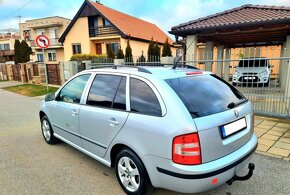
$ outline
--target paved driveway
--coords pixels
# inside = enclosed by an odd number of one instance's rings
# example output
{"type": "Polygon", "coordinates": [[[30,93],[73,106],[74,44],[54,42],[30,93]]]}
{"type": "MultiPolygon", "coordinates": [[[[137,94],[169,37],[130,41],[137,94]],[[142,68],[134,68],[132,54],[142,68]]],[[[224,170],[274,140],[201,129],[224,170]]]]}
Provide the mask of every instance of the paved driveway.
{"type": "MultiPolygon", "coordinates": [[[[36,98],[31,98],[14,94],[0,89],[0,184],[1,194],[58,194],[124,194],[116,181],[114,170],[107,167],[67,145],[63,143],[57,145],[51,146],[44,142],[39,128],[38,109],[40,100],[36,98]]],[[[232,186],[224,185],[212,191],[202,194],[276,194],[290,194],[290,163],[284,160],[256,154],[253,159],[256,164],[256,168],[254,176],[250,180],[243,182],[235,182],[232,186]]],[[[178,194],[176,193],[157,189],[152,194],[178,194]]]]}

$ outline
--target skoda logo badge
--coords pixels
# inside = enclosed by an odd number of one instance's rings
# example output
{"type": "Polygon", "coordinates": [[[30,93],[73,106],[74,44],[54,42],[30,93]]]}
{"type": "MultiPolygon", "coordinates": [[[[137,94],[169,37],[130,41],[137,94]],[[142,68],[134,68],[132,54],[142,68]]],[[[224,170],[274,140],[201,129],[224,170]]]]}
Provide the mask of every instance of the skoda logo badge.
{"type": "Polygon", "coordinates": [[[236,110],[234,110],[234,113],[236,117],[239,117],[239,112],[236,110]]]}

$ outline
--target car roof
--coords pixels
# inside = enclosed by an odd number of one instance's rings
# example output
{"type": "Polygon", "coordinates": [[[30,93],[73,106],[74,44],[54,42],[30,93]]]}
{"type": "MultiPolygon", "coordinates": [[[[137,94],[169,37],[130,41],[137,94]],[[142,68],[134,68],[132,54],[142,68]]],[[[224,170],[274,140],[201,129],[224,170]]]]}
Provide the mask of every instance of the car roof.
{"type": "Polygon", "coordinates": [[[184,77],[189,75],[191,76],[195,74],[209,74],[212,72],[203,71],[196,68],[195,67],[186,65],[186,67],[177,67],[173,69],[173,66],[143,66],[120,66],[116,66],[104,67],[100,66],[99,68],[94,69],[94,68],[87,70],[83,71],[83,73],[90,72],[117,73],[124,74],[135,75],[147,78],[152,78],[167,79],[171,78],[184,77]]]}

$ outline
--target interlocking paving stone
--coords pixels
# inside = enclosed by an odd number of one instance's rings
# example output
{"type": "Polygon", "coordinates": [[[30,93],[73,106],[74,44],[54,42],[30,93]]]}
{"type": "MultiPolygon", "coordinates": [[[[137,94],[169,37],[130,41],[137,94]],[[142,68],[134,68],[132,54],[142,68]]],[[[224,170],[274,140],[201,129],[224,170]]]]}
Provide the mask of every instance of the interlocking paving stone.
{"type": "Polygon", "coordinates": [[[270,146],[274,145],[275,141],[261,138],[259,140],[258,138],[258,143],[261,144],[265,145],[270,146]]]}
{"type": "Polygon", "coordinates": [[[256,127],[254,129],[255,133],[256,131],[260,132],[265,133],[270,130],[256,127]]]}
{"type": "Polygon", "coordinates": [[[266,152],[270,147],[271,146],[264,145],[262,144],[258,144],[258,146],[257,150],[259,151],[266,152]]]}
{"type": "Polygon", "coordinates": [[[290,151],[290,144],[278,141],[278,142],[275,143],[273,147],[285,149],[290,151]]]}
{"type": "Polygon", "coordinates": [[[277,136],[266,134],[264,134],[261,138],[270,140],[277,141],[280,137],[281,136],[277,136]]]}
{"type": "Polygon", "coordinates": [[[255,131],[256,136],[259,138],[263,135],[265,134],[263,132],[255,131]]]}
{"type": "Polygon", "coordinates": [[[276,126],[271,129],[271,130],[283,132],[287,132],[288,129],[286,128],[278,127],[276,126]]]}
{"type": "Polygon", "coordinates": [[[290,151],[284,149],[272,147],[266,152],[268,153],[281,156],[288,157],[290,153],[290,151]]]}
{"type": "Polygon", "coordinates": [[[261,124],[261,125],[274,126],[278,123],[276,122],[264,120],[261,124]]]}
{"type": "Polygon", "coordinates": [[[290,138],[285,138],[283,137],[278,140],[285,143],[289,143],[290,145],[290,138]]]}
{"type": "Polygon", "coordinates": [[[279,137],[283,136],[284,133],[282,132],[270,130],[266,133],[268,134],[277,136],[281,136],[279,137]]]}
{"type": "Polygon", "coordinates": [[[265,125],[260,124],[256,127],[266,129],[268,130],[272,128],[273,128],[273,126],[265,125]]]}
{"type": "Polygon", "coordinates": [[[284,158],[282,159],[290,162],[290,158],[286,157],[282,157],[284,158]]]}
{"type": "Polygon", "coordinates": [[[283,137],[288,138],[290,138],[290,132],[289,134],[288,132],[284,134],[283,137]]]}
{"type": "Polygon", "coordinates": [[[289,129],[290,128],[290,124],[284,123],[278,123],[274,126],[281,127],[289,129]]]}

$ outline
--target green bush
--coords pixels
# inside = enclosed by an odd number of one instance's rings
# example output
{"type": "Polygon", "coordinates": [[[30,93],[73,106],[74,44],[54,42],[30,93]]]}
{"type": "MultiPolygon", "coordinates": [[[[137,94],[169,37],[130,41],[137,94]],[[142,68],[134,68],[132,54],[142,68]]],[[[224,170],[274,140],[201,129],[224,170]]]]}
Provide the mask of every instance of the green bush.
{"type": "Polygon", "coordinates": [[[124,54],[122,49],[120,48],[122,47],[119,47],[117,55],[117,59],[124,59],[124,54]]]}
{"type": "Polygon", "coordinates": [[[168,38],[167,38],[163,46],[162,53],[162,57],[167,57],[167,56],[171,57],[172,55],[172,53],[169,42],[168,43],[168,38]]]}
{"type": "Polygon", "coordinates": [[[71,61],[79,61],[94,60],[101,59],[105,59],[107,58],[106,55],[102,55],[90,54],[76,54],[71,57],[71,61]]]}

